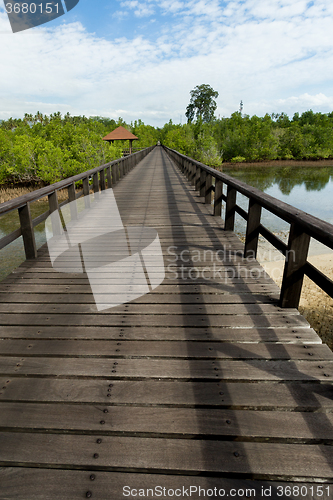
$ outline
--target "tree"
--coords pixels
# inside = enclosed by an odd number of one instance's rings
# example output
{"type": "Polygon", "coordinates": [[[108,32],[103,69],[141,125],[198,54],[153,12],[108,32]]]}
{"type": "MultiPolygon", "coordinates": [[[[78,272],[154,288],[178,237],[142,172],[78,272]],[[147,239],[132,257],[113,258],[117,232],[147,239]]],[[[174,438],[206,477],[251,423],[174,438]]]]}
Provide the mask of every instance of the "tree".
{"type": "Polygon", "coordinates": [[[214,113],[217,107],[215,100],[218,96],[218,92],[214,90],[211,86],[206,84],[202,84],[195,87],[190,93],[191,97],[189,105],[187,106],[185,115],[187,118],[189,123],[192,122],[195,117],[200,121],[205,122],[210,122],[214,117],[214,113]]]}

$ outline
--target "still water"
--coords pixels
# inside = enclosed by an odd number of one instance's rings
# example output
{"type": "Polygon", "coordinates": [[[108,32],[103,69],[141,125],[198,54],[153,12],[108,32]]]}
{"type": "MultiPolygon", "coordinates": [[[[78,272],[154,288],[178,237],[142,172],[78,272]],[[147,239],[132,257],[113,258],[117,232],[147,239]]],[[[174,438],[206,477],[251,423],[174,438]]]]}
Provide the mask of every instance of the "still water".
{"type": "MultiPolygon", "coordinates": [[[[268,194],[301,210],[333,224],[333,167],[297,167],[293,166],[273,167],[268,166],[262,167],[236,167],[224,168],[223,172],[263,191],[268,194]]],[[[263,209],[262,218],[262,224],[273,232],[286,242],[289,231],[289,224],[263,209]]],[[[311,239],[310,254],[314,254],[330,252],[326,247],[311,239]]],[[[235,231],[244,238],[245,232],[245,222],[240,216],[236,215],[235,231]]],[[[237,194],[237,203],[247,211],[248,205],[248,199],[241,195],[237,194]]]]}
{"type": "MultiPolygon", "coordinates": [[[[310,214],[333,224],[333,167],[297,167],[293,166],[273,167],[266,166],[264,167],[236,167],[224,168],[223,172],[236,178],[310,214]]],[[[20,238],[0,251],[0,281],[25,260],[22,238],[20,238]]],[[[262,223],[286,242],[289,229],[289,225],[264,209],[262,215],[262,223]]],[[[19,227],[17,210],[0,217],[0,238],[19,227]]],[[[32,204],[31,209],[34,218],[49,209],[47,202],[40,201],[32,204]]],[[[38,248],[46,242],[44,228],[45,222],[35,228],[36,240],[38,248]]],[[[240,216],[236,215],[236,232],[244,238],[245,232],[245,222],[240,216]]],[[[329,252],[327,248],[311,240],[310,254],[329,252]]],[[[237,203],[247,211],[248,199],[238,194],[237,203]]]]}

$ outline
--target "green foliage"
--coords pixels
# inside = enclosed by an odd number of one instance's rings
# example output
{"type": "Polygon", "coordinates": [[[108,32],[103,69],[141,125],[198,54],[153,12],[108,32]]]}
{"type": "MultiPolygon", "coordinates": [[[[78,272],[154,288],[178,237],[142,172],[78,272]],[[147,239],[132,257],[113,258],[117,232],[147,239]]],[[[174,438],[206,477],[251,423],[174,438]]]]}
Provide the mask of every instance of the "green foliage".
{"type": "MultiPolygon", "coordinates": [[[[128,141],[117,141],[111,145],[101,139],[119,125],[127,127],[140,140],[133,142],[134,147],[148,147],[160,141],[167,146],[213,167],[218,167],[224,161],[237,162],[270,160],[275,159],[310,159],[333,158],[333,112],[327,114],[315,113],[311,110],[301,114],[295,113],[291,121],[285,113],[267,115],[263,117],[243,115],[239,112],[233,113],[230,118],[208,120],[210,115],[205,115],[203,104],[196,100],[196,94],[193,94],[193,109],[197,118],[195,122],[182,125],[174,124],[171,120],[160,129],[145,124],[139,119],[128,125],[120,118],[116,121],[98,116],[88,118],[84,116],[73,116],[56,113],[50,116],[25,114],[23,119],[11,119],[0,122],[0,184],[17,183],[52,183],[95,167],[122,156],[122,148],[128,148],[128,141]]],[[[195,88],[199,91],[208,85],[195,88]]]]}
{"type": "MultiPolygon", "coordinates": [[[[115,120],[101,117],[91,117],[71,116],[67,113],[63,118],[59,112],[47,117],[38,112],[35,116],[26,113],[23,119],[11,119],[1,122],[0,131],[0,184],[8,183],[17,184],[43,183],[49,184],[96,167],[122,156],[122,147],[128,147],[128,140],[124,145],[119,141],[111,145],[101,139],[118,126],[115,120]]],[[[144,135],[146,125],[141,123],[140,134],[144,135]]],[[[124,125],[124,121],[120,119],[117,121],[124,125]]],[[[153,127],[148,127],[150,134],[153,127]]]]}
{"type": "Polygon", "coordinates": [[[231,163],[241,163],[246,162],[246,158],[242,156],[237,156],[232,158],[231,159],[231,163]]]}
{"type": "Polygon", "coordinates": [[[213,120],[215,111],[217,107],[215,100],[218,96],[218,92],[214,90],[211,86],[206,84],[202,84],[195,87],[190,93],[191,96],[189,105],[187,106],[185,114],[190,124],[193,121],[195,117],[199,120],[207,123],[213,120]]]}

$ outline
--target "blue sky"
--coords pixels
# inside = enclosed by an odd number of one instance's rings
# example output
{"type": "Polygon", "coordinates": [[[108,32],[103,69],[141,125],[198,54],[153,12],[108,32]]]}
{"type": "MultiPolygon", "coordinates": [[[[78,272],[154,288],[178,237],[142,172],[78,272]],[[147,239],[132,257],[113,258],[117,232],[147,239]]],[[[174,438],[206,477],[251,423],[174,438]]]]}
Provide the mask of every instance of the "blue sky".
{"type": "Polygon", "coordinates": [[[18,117],[39,111],[48,114],[58,111],[64,113],[108,116],[114,118],[122,117],[128,122],[140,118],[146,123],[161,126],[170,119],[177,123],[185,121],[185,110],[189,100],[189,92],[197,85],[207,83],[219,92],[217,116],[228,116],[239,108],[240,99],[244,104],[244,113],[262,116],[266,113],[284,112],[290,115],[310,109],[325,113],[333,110],[333,39],[332,35],[333,7],[331,0],[308,1],[298,0],[168,0],[111,0],[80,0],[79,4],[67,14],[42,26],[13,34],[2,3],[0,9],[0,118],[18,117]]]}

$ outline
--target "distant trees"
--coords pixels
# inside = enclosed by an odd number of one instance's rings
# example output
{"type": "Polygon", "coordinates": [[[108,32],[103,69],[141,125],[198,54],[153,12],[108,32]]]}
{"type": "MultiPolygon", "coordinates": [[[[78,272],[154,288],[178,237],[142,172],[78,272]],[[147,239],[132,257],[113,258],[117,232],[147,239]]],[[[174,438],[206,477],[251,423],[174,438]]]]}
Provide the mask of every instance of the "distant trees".
{"type": "Polygon", "coordinates": [[[191,96],[189,105],[187,106],[185,114],[187,118],[189,123],[193,122],[194,118],[205,123],[210,122],[214,117],[214,113],[217,107],[215,100],[218,96],[218,92],[213,89],[210,85],[206,84],[202,84],[195,87],[190,93],[191,96]]]}
{"type": "Polygon", "coordinates": [[[233,113],[230,118],[208,119],[213,113],[214,106],[211,101],[209,107],[211,114],[205,114],[205,105],[193,95],[193,112],[197,118],[195,122],[182,125],[174,124],[171,120],[161,128],[156,128],[137,120],[128,125],[121,118],[116,121],[108,118],[64,115],[57,113],[49,116],[25,114],[23,119],[15,119],[11,118],[0,123],[0,184],[31,183],[51,183],[87,170],[112,160],[121,156],[123,147],[128,147],[128,143],[115,142],[112,146],[106,143],[101,138],[121,124],[139,137],[134,146],[145,147],[156,144],[159,139],[164,144],[184,154],[212,166],[218,166],[224,161],[258,161],[278,159],[310,159],[333,158],[333,112],[328,114],[316,113],[310,110],[302,114],[296,113],[291,120],[285,113],[267,115],[263,117],[243,115],[239,112],[233,113]]]}

